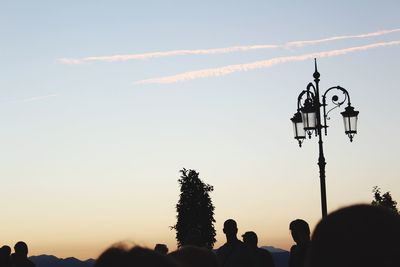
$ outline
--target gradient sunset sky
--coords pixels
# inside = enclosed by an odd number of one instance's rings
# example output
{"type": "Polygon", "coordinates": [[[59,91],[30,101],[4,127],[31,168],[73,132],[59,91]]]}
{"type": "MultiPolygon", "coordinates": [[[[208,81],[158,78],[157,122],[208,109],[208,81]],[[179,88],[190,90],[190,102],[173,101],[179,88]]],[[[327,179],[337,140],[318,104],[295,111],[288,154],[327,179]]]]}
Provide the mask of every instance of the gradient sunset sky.
{"type": "Polygon", "coordinates": [[[0,7],[0,199],[1,203],[0,243],[12,246],[19,240],[27,241],[31,255],[52,254],[61,257],[94,258],[113,242],[128,241],[153,248],[156,243],[166,243],[171,250],[176,249],[175,232],[168,228],[176,222],[175,206],[179,196],[179,169],[197,169],[202,180],[215,187],[211,197],[215,206],[217,248],[225,242],[222,226],[225,219],[232,218],[238,222],[239,234],[253,230],[259,235],[259,244],[289,249],[292,243],[288,225],[292,219],[303,218],[314,227],[321,217],[317,141],[315,137],[299,148],[294,138],[290,119],[296,111],[298,94],[313,80],[314,65],[313,58],[317,56],[322,90],[338,84],[349,91],[353,106],[360,111],[358,133],[351,144],[345,133],[339,108],[330,114],[328,136],[324,137],[327,182],[328,212],[353,203],[369,203],[372,199],[372,189],[376,184],[400,201],[399,153],[400,113],[398,105],[400,98],[400,1],[394,1],[148,1],[2,1],[0,7]]]}

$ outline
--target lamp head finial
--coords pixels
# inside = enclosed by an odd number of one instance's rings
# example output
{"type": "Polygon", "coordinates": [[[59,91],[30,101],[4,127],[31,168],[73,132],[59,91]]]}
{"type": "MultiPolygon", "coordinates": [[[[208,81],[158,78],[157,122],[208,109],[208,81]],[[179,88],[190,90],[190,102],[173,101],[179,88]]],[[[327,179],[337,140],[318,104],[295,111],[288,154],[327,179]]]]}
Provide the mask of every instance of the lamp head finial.
{"type": "Polygon", "coordinates": [[[320,74],[317,69],[317,62],[315,57],[314,59],[315,67],[315,71],[313,75],[313,76],[315,79],[319,79],[320,75],[320,74]]]}

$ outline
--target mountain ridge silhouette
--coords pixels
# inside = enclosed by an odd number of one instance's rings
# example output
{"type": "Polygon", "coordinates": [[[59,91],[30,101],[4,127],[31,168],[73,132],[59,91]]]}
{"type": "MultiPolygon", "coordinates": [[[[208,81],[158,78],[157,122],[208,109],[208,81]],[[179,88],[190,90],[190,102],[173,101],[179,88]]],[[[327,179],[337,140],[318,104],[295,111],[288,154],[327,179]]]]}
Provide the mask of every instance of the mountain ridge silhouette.
{"type": "Polygon", "coordinates": [[[44,255],[33,256],[29,257],[30,260],[34,262],[37,267],[91,267],[94,265],[95,261],[94,259],[80,260],[74,257],[61,258],[55,257],[57,256],[42,254],[44,255]]]}
{"type": "MultiPolygon", "coordinates": [[[[93,267],[94,263],[95,263],[95,259],[80,260],[74,257],[60,258],[53,255],[41,254],[43,255],[32,256],[28,258],[35,263],[36,267],[93,267]]],[[[272,255],[275,263],[275,267],[288,267],[289,252],[285,250],[271,246],[262,246],[261,248],[269,251],[272,255]]]]}

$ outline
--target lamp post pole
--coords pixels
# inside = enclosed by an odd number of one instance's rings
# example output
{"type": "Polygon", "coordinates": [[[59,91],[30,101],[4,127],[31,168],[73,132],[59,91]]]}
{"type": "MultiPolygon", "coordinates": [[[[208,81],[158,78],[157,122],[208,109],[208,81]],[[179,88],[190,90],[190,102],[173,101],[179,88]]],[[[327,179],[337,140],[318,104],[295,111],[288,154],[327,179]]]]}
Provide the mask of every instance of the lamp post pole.
{"type": "Polygon", "coordinates": [[[327,215],[327,204],[326,191],[325,170],[326,162],[323,149],[323,140],[321,132],[322,132],[321,115],[320,108],[321,106],[319,92],[319,80],[320,74],[317,70],[316,58],[315,61],[315,71],[313,75],[315,84],[316,94],[315,92],[316,106],[316,126],[317,134],[319,138],[318,142],[319,146],[319,154],[318,163],[320,174],[320,182],[321,200],[321,204],[322,216],[324,219],[327,215]]]}
{"type": "Polygon", "coordinates": [[[298,142],[300,147],[306,138],[306,134],[311,138],[313,131],[318,138],[319,155],[318,162],[320,177],[321,207],[323,219],[327,216],[326,178],[325,171],[326,162],[324,156],[322,131],[324,128],[324,134],[327,135],[327,127],[326,120],[329,119],[328,114],[334,109],[339,107],[347,101],[347,106],[342,114],[345,126],[345,132],[352,142],[354,136],[357,132],[357,121],[359,112],[354,110],[354,107],[351,106],[350,97],[347,90],[339,86],[329,87],[322,96],[322,104],[320,101],[320,92],[319,88],[320,74],[317,69],[316,59],[314,59],[315,62],[314,83],[309,83],[306,88],[298,95],[297,111],[291,120],[293,123],[295,138],[298,142]],[[326,110],[327,105],[326,100],[326,96],[333,90],[337,90],[342,93],[341,98],[336,94],[331,98],[334,107],[327,111],[326,110]]]}

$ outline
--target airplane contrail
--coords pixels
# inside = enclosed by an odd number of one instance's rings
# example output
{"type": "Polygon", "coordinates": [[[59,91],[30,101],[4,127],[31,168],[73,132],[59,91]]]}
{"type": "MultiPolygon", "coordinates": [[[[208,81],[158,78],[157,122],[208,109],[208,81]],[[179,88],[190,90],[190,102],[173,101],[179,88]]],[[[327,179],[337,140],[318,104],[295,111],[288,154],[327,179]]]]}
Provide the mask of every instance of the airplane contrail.
{"type": "Polygon", "coordinates": [[[178,50],[159,52],[152,52],[140,54],[133,54],[117,55],[107,56],[87,57],[80,59],[62,58],[58,60],[64,64],[80,64],[88,62],[98,61],[109,62],[113,62],[133,60],[140,60],[151,59],[155,58],[176,56],[191,55],[198,55],[219,54],[230,53],[244,51],[259,49],[278,48],[278,45],[251,45],[247,46],[236,46],[224,48],[203,49],[191,50],[178,50]]]}
{"type": "Polygon", "coordinates": [[[295,56],[278,57],[266,60],[258,61],[250,63],[230,65],[221,67],[186,72],[170,76],[140,80],[133,83],[136,84],[166,84],[192,80],[201,78],[221,76],[227,75],[236,72],[240,72],[263,68],[268,68],[278,64],[281,64],[289,62],[302,61],[314,58],[320,58],[337,56],[355,52],[367,50],[382,47],[400,45],[400,40],[395,41],[377,43],[361,46],[351,47],[343,49],[334,50],[318,52],[295,56]]]}
{"type": "Polygon", "coordinates": [[[59,95],[57,94],[50,94],[46,95],[43,95],[35,96],[27,98],[14,100],[9,102],[10,103],[26,103],[36,101],[42,100],[53,97],[57,97],[59,95]]]}
{"type": "Polygon", "coordinates": [[[153,52],[140,54],[122,55],[105,56],[93,57],[87,57],[80,59],[67,58],[63,58],[59,59],[60,62],[66,64],[81,64],[86,62],[95,61],[111,62],[132,60],[137,59],[141,60],[145,59],[149,59],[163,57],[179,56],[190,55],[200,55],[223,54],[231,53],[235,52],[252,50],[257,49],[261,49],[276,48],[280,46],[276,45],[249,45],[247,46],[235,46],[223,48],[202,49],[190,50],[178,50],[159,52],[153,52]]]}
{"type": "Polygon", "coordinates": [[[391,33],[400,32],[400,28],[397,29],[385,30],[363,34],[353,35],[347,35],[337,36],[321,39],[314,40],[296,41],[288,42],[284,44],[276,45],[272,44],[258,45],[236,46],[221,48],[186,50],[181,50],[163,51],[135,54],[128,54],[105,56],[96,56],[80,58],[61,58],[57,60],[63,64],[73,65],[94,62],[118,62],[132,60],[141,60],[175,56],[194,55],[224,54],[236,52],[241,52],[260,49],[285,48],[298,47],[340,40],[366,38],[386,35],[391,33]]]}
{"type": "Polygon", "coordinates": [[[349,39],[356,39],[374,37],[388,34],[398,32],[400,31],[400,29],[393,29],[391,30],[385,30],[374,32],[364,34],[354,35],[350,35],[336,36],[322,39],[306,41],[297,41],[289,42],[285,45],[284,46],[289,48],[292,47],[299,47],[307,45],[312,45],[320,43],[333,41],[349,39]]]}

